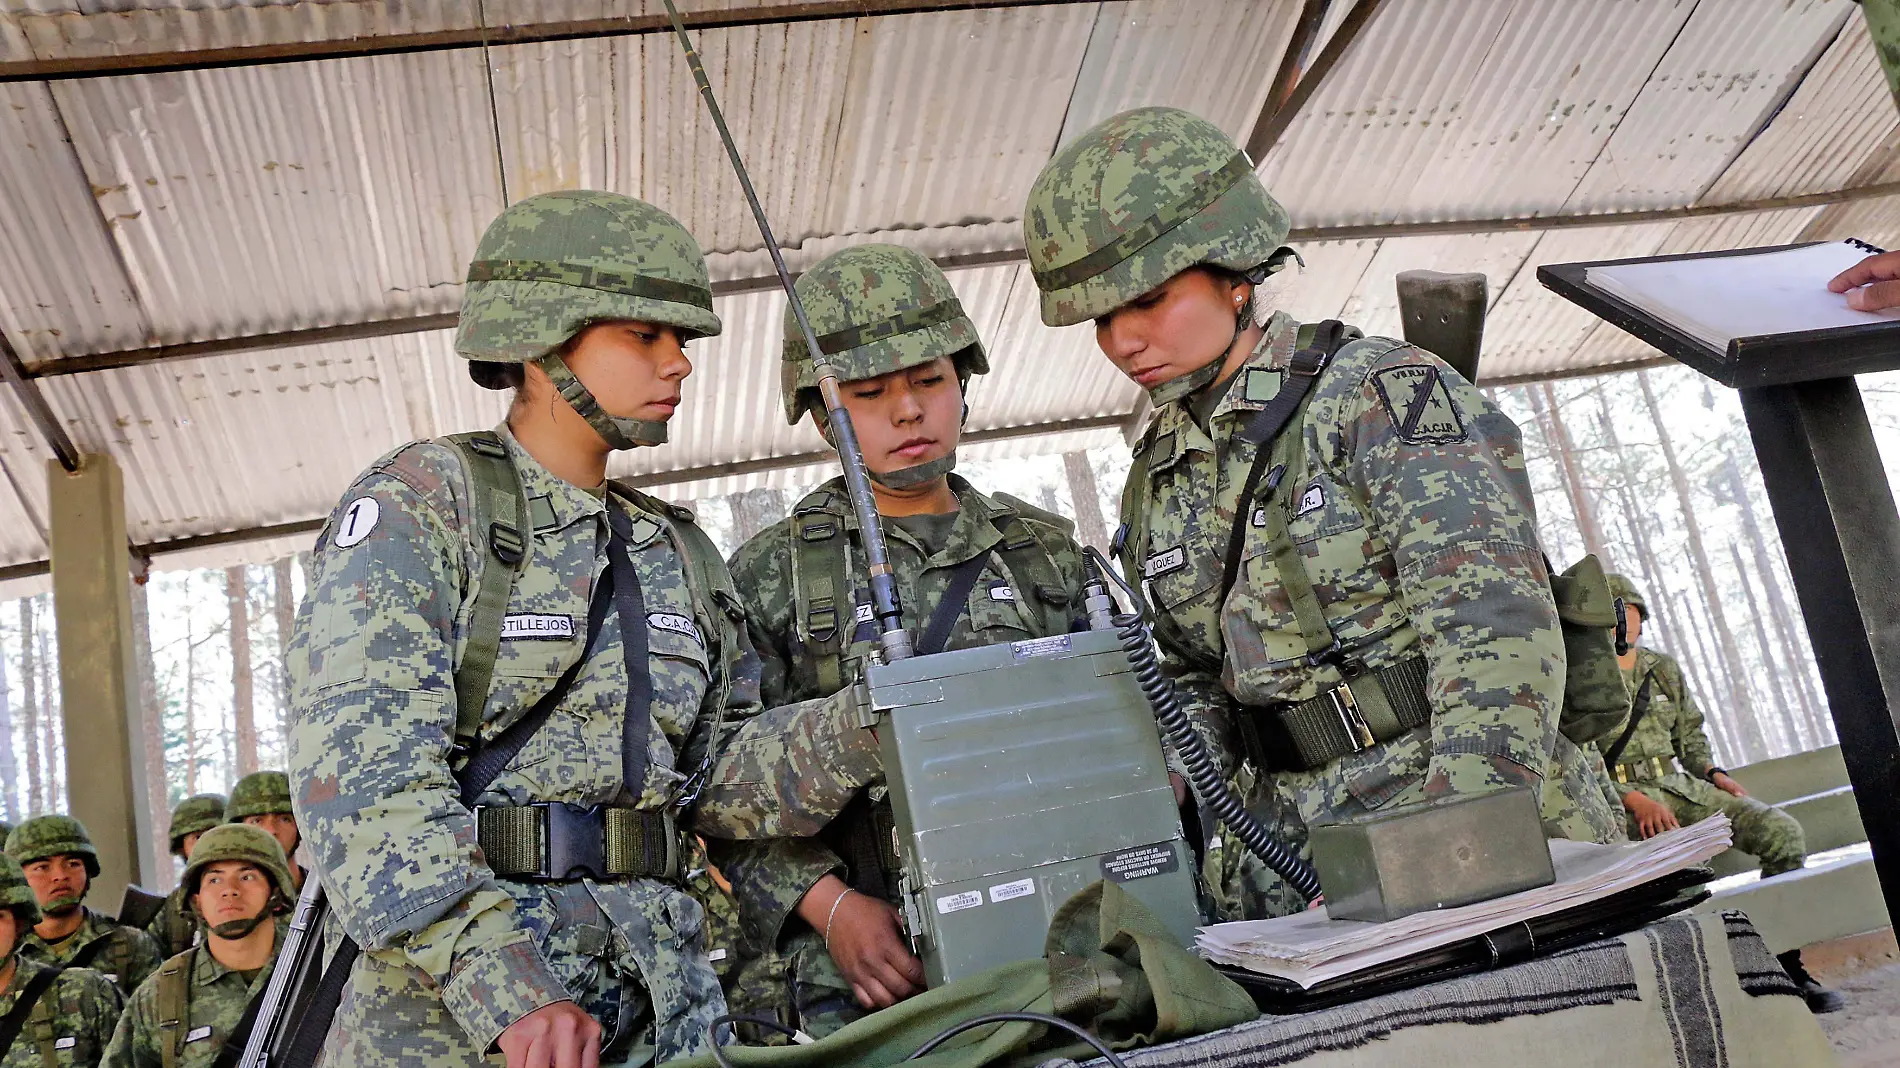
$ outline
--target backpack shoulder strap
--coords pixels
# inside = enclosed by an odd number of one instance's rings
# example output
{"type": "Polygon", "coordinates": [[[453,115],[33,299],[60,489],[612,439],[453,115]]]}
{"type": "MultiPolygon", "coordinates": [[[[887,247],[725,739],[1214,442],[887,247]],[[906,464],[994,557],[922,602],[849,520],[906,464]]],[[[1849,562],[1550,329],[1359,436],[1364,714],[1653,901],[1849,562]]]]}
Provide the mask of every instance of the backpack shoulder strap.
{"type": "Polygon", "coordinates": [[[532,532],[525,493],[518,473],[503,441],[491,430],[454,435],[442,440],[459,450],[469,475],[472,518],[475,535],[486,543],[489,557],[482,569],[460,665],[456,672],[457,715],[454,743],[455,754],[472,752],[477,742],[499,648],[507,602],[513,582],[532,550],[532,532]]]}
{"type": "Polygon", "coordinates": [[[1657,673],[1653,668],[1646,672],[1632,701],[1630,717],[1624,730],[1608,750],[1603,753],[1606,766],[1613,767],[1638,728],[1649,708],[1651,685],[1657,678],[1657,673]]]}
{"type": "Polygon", "coordinates": [[[813,665],[819,690],[827,695],[843,688],[842,652],[855,625],[855,605],[848,573],[849,540],[843,518],[831,509],[833,493],[822,488],[797,503],[788,523],[794,599],[794,630],[807,658],[813,665]]]}
{"type": "Polygon", "coordinates": [[[1073,524],[1068,520],[1007,494],[996,494],[995,499],[1015,510],[1016,514],[1001,525],[1002,541],[996,549],[1018,587],[1019,606],[1027,608],[1031,597],[1039,608],[1035,615],[1043,620],[1045,635],[1066,633],[1071,624],[1073,595],[1061,570],[1048,546],[1032,527],[1029,520],[1040,522],[1073,539],[1073,524]]]}
{"type": "Polygon", "coordinates": [[[196,961],[197,947],[166,959],[158,973],[155,1008],[157,1013],[163,1068],[175,1068],[187,1023],[189,985],[196,961]]]}
{"type": "MultiPolygon", "coordinates": [[[[0,1060],[5,1058],[30,1017],[42,1016],[41,1003],[44,995],[55,983],[64,969],[50,966],[45,967],[30,979],[22,990],[14,1006],[4,1017],[0,1017],[0,1060]]],[[[43,1058],[46,1051],[42,1049],[43,1058]]]]}
{"type": "Polygon", "coordinates": [[[115,941],[113,933],[109,931],[79,949],[63,966],[70,968],[88,968],[93,966],[94,961],[110,948],[110,943],[115,941]]]}

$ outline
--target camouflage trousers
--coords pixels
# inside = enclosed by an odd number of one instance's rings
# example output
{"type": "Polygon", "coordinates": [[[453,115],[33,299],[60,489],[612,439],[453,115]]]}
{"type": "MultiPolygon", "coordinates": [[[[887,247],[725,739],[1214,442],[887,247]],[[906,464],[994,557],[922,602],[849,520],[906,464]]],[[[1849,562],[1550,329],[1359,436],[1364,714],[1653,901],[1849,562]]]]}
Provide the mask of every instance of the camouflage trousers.
{"type": "MultiPolygon", "coordinates": [[[[1718,812],[1726,813],[1733,826],[1734,847],[1759,859],[1764,878],[1803,867],[1806,855],[1804,832],[1795,817],[1751,797],[1737,797],[1701,779],[1679,772],[1634,787],[1639,793],[1669,808],[1684,827],[1706,819],[1718,812]]],[[[1628,821],[1631,835],[1637,833],[1633,815],[1628,821]]]]}
{"type": "MultiPolygon", "coordinates": [[[[573,1000],[603,1025],[600,1064],[636,1068],[708,1051],[711,1023],[725,1012],[725,1002],[704,948],[702,907],[688,895],[660,882],[636,880],[619,883],[506,884],[515,897],[517,917],[573,1000]]],[[[499,1061],[477,1049],[448,1012],[433,981],[394,952],[365,953],[355,965],[318,1062],[325,1068],[490,1065],[499,1061]]]]}
{"type": "Polygon", "coordinates": [[[815,1038],[822,1038],[869,1014],[857,1001],[849,982],[831,956],[818,932],[807,929],[787,940],[784,949],[783,989],[788,993],[793,1017],[789,1024],[815,1038]]]}

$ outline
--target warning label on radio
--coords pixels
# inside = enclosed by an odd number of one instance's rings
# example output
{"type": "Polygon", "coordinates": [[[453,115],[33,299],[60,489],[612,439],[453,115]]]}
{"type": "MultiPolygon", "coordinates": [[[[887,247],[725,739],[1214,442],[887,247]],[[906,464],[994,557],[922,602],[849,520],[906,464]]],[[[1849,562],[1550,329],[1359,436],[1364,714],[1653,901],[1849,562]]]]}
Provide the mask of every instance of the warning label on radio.
{"type": "Polygon", "coordinates": [[[936,906],[940,914],[945,915],[971,908],[977,907],[983,904],[983,895],[981,891],[970,891],[957,894],[936,898],[936,906]]]}
{"type": "Polygon", "coordinates": [[[1125,849],[1102,857],[1101,866],[1104,877],[1117,882],[1126,882],[1151,876],[1175,872],[1178,868],[1178,858],[1171,843],[1125,849]]]}

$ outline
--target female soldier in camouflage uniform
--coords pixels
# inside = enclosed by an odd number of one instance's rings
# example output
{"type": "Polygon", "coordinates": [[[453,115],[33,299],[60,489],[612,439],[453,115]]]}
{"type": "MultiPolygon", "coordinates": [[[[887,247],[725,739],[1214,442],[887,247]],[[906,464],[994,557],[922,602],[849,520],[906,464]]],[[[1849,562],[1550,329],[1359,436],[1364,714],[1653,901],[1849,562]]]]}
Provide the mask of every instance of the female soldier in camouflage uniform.
{"type": "MultiPolygon", "coordinates": [[[[1566,661],[1515,426],[1440,359],[1402,342],[1340,333],[1347,342],[1326,358],[1325,335],[1304,329],[1283,313],[1256,315],[1258,284],[1290,259],[1288,218],[1231,140],[1214,125],[1179,110],[1145,107],[1104,120],[1057,154],[1034,183],[1025,212],[1026,245],[1048,326],[1093,322],[1104,355],[1148,392],[1157,412],[1139,446],[1123,502],[1123,566],[1146,580],[1161,644],[1190,713],[1231,774],[1243,756],[1262,771],[1255,804],[1289,803],[1305,824],[1440,795],[1515,785],[1541,787],[1548,831],[1578,838],[1613,839],[1620,829],[1580,751],[1556,732],[1566,661]],[[1290,416],[1283,434],[1264,442],[1262,413],[1290,416]]],[[[1276,912],[1291,901],[1256,903],[1276,912]]]]}
{"type": "Polygon", "coordinates": [[[244,1041],[233,1034],[250,1004],[267,986],[286,926],[285,917],[297,892],[279,841],[262,827],[228,824],[203,835],[180,882],[192,913],[206,929],[204,942],[171,957],[132,994],[113,1034],[103,1062],[111,1068],[204,1068],[215,1063],[228,1040],[244,1041]]]}
{"type": "MultiPolygon", "coordinates": [[[[188,859],[193,843],[204,833],[224,822],[225,798],[217,794],[199,794],[181,801],[172,811],[168,828],[170,854],[182,860],[188,859]]],[[[185,951],[196,941],[198,925],[181,883],[168,895],[159,912],[146,927],[146,932],[159,943],[163,956],[170,956],[185,951]]]]}
{"type": "Polygon", "coordinates": [[[14,1012],[26,996],[34,1000],[20,1031],[7,1041],[0,1035],[0,1068],[81,1068],[98,1064],[120,1013],[121,995],[115,986],[98,972],[87,968],[60,969],[53,964],[25,959],[18,951],[25,935],[41,918],[34,891],[29,887],[19,864],[9,856],[0,855],[0,1020],[14,1012]]]}
{"type": "Polygon", "coordinates": [[[691,367],[684,344],[720,332],[702,252],[678,221],[653,206],[618,194],[567,190],[512,204],[487,228],[470,267],[455,347],[480,385],[517,390],[505,424],[491,433],[405,445],[372,465],[345,494],[320,538],[290,657],[293,691],[290,767],[295,813],[343,930],[363,948],[324,1047],[326,1065],[479,1064],[497,1048],[511,1065],[661,1061],[705,1050],[710,1023],[724,1005],[701,940],[702,910],[680,887],[683,820],[728,710],[756,702],[756,670],[724,564],[686,511],[602,481],[612,451],[662,443],[691,367]],[[451,773],[492,762],[504,759],[484,788],[461,788],[451,773]],[[506,730],[517,722],[541,724],[510,758],[506,730]]]}
{"type": "MultiPolygon", "coordinates": [[[[982,344],[940,267],[913,251],[888,245],[863,245],[831,254],[795,283],[826,359],[841,370],[842,394],[864,452],[879,512],[887,520],[893,570],[923,654],[1069,632],[1080,610],[1084,566],[1069,522],[1007,496],[983,494],[952,473],[969,377],[989,369],[982,344]]],[[[708,840],[715,861],[731,881],[748,936],[759,946],[777,948],[787,965],[790,990],[769,991],[763,999],[815,1037],[921,990],[922,972],[899,927],[891,810],[879,775],[817,836],[749,842],[708,840]]],[[[763,662],[763,703],[776,706],[831,696],[855,678],[866,652],[876,646],[864,561],[852,547],[857,526],[840,476],[803,498],[789,518],[759,533],[738,551],[731,564],[763,662]]],[[[789,424],[796,425],[808,410],[828,436],[814,359],[787,307],[781,391],[789,424]]],[[[802,768],[790,754],[764,772],[796,789],[802,768]]],[[[734,993],[747,1010],[760,993],[750,989],[734,993]]]]}

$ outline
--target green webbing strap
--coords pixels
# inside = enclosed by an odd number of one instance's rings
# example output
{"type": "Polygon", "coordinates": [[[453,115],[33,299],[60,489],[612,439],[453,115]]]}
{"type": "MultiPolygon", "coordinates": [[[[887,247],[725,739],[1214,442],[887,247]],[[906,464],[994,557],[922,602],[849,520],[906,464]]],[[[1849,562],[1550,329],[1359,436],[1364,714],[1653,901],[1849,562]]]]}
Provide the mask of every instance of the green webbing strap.
{"type": "Polygon", "coordinates": [[[848,575],[847,545],[842,518],[822,510],[822,502],[794,514],[789,533],[792,543],[794,601],[798,617],[793,622],[814,668],[819,692],[829,695],[844,687],[841,656],[856,622],[848,575]]]}
{"type": "Polygon", "coordinates": [[[0,1020],[0,1060],[5,1060],[20,1032],[29,1023],[34,1025],[34,1039],[46,1068],[59,1068],[51,1043],[50,1013],[45,1008],[43,996],[51,988],[63,969],[56,967],[46,967],[31,978],[21,991],[15,1004],[0,1020]]]}
{"type": "Polygon", "coordinates": [[[454,742],[455,754],[471,753],[478,740],[499,648],[508,598],[515,578],[531,552],[532,532],[525,492],[503,441],[490,431],[453,435],[446,440],[460,450],[470,476],[473,528],[486,542],[489,559],[484,562],[470,619],[462,660],[456,673],[457,717],[454,742]]]}
{"type": "Polygon", "coordinates": [[[589,265],[547,261],[509,260],[472,261],[466,279],[468,283],[501,281],[547,282],[624,296],[691,305],[707,311],[713,311],[712,291],[708,288],[659,277],[624,274],[589,265]]]}
{"type": "MultiPolygon", "coordinates": [[[[823,355],[834,355],[878,341],[963,318],[965,314],[959,300],[954,297],[936,304],[904,311],[880,321],[851,327],[819,336],[816,340],[823,355]]],[[[785,344],[787,354],[794,359],[806,359],[806,346],[802,338],[787,338],[785,344]]]]}
{"type": "Polygon", "coordinates": [[[1003,541],[995,548],[1013,585],[1019,609],[1029,615],[1027,610],[1032,600],[1036,606],[1033,617],[1043,622],[1041,636],[1066,633],[1071,623],[1072,597],[1061,571],[1047,547],[1034,533],[1019,514],[1008,518],[1000,529],[1003,541]]]}
{"type": "MultiPolygon", "coordinates": [[[[1298,771],[1323,766],[1340,757],[1368,747],[1352,733],[1334,687],[1317,697],[1275,709],[1246,709],[1236,722],[1247,757],[1262,771],[1298,771]]],[[[1387,742],[1430,722],[1431,706],[1426,692],[1430,668],[1424,657],[1414,657],[1384,668],[1351,676],[1347,683],[1357,714],[1376,744],[1387,742]]]]}
{"type": "Polygon", "coordinates": [[[197,949],[195,948],[167,960],[159,972],[156,1003],[163,1068],[176,1068],[186,1016],[188,978],[195,965],[197,949]]]}
{"type": "MultiPolygon", "coordinates": [[[[597,877],[638,877],[668,879],[678,877],[678,836],[671,812],[632,809],[623,805],[599,808],[597,818],[606,871],[593,873],[597,877]]],[[[484,806],[477,810],[478,842],[493,873],[504,878],[564,878],[568,873],[544,871],[548,858],[548,807],[540,805],[484,806]]]]}
{"type": "MultiPolygon", "coordinates": [[[[1304,482],[1307,469],[1303,434],[1281,434],[1273,445],[1273,464],[1285,471],[1279,484],[1271,488],[1264,504],[1265,534],[1274,568],[1288,596],[1310,658],[1318,658],[1336,649],[1337,641],[1326,618],[1304,562],[1288,531],[1288,498],[1304,482]]],[[[1296,428],[1303,418],[1307,404],[1303,402],[1291,421],[1296,428]]],[[[1246,508],[1250,502],[1243,501],[1237,506],[1246,508]]]]}
{"type": "Polygon", "coordinates": [[[1632,710],[1626,727],[1619,737],[1603,755],[1607,766],[1615,765],[1649,709],[1651,683],[1657,679],[1657,674],[1653,669],[1646,673],[1632,702],[1632,710]]]}

